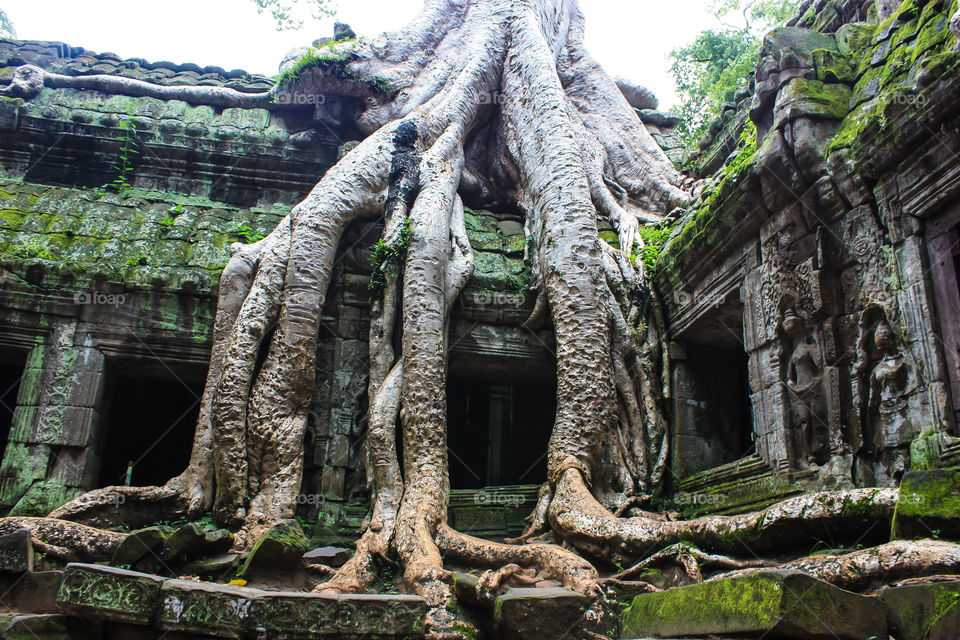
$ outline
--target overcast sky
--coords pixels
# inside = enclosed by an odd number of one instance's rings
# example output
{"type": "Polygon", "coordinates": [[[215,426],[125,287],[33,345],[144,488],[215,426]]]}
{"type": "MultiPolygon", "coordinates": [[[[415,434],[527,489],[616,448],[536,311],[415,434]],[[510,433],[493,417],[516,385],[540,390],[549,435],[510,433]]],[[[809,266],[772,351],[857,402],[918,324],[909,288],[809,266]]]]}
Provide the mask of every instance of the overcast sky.
{"type": "MultiPolygon", "coordinates": [[[[121,56],[218,66],[273,76],[284,54],[296,46],[307,45],[317,37],[331,35],[333,19],[322,22],[308,22],[300,32],[277,32],[270,15],[260,15],[250,0],[0,0],[0,6],[7,12],[21,39],[57,40],[99,52],[111,51],[121,56]]],[[[591,51],[612,76],[622,76],[653,89],[661,100],[661,108],[668,107],[676,101],[667,56],[670,50],[693,39],[697,33],[715,22],[706,9],[707,0],[580,0],[587,20],[587,40],[591,51]]],[[[384,31],[401,29],[417,12],[423,0],[337,0],[338,19],[350,24],[359,35],[374,36],[384,31]]]]}

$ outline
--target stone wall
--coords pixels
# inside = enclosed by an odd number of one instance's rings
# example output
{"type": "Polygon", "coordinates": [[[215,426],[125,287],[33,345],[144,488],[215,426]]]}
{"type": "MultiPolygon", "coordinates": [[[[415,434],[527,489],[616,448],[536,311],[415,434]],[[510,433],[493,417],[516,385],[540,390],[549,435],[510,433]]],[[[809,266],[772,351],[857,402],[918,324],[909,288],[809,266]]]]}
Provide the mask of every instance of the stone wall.
{"type": "MultiPolygon", "coordinates": [[[[754,77],[702,142],[696,170],[707,180],[694,207],[679,221],[657,263],[657,276],[669,307],[675,349],[682,354],[686,343],[713,342],[736,335],[740,351],[747,353],[756,451],[764,466],[731,462],[691,483],[680,474],[678,487],[703,491],[734,478],[750,482],[767,477],[757,495],[771,497],[812,487],[892,485],[906,469],[933,466],[955,448],[956,410],[960,400],[950,370],[956,347],[956,285],[947,240],[958,219],[957,143],[957,40],[947,27],[956,2],[907,0],[882,21],[870,2],[808,2],[794,23],[767,35],[754,77]]],[[[675,434],[689,428],[679,411],[674,422],[675,434]]]]}

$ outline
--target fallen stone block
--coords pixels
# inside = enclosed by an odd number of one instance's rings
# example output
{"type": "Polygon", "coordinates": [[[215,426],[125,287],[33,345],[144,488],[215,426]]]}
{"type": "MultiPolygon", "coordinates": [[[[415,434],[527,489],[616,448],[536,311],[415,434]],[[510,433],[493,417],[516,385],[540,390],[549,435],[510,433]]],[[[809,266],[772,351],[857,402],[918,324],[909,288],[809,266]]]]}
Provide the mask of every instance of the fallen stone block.
{"type": "Polygon", "coordinates": [[[886,609],[878,599],[848,592],[800,573],[783,571],[767,571],[747,576],[713,581],[637,596],[623,615],[623,637],[630,638],[653,636],[695,636],[699,634],[764,634],[772,637],[808,640],[861,640],[887,637],[886,609]]]}
{"type": "Polygon", "coordinates": [[[960,637],[960,580],[883,588],[877,595],[887,605],[891,633],[899,640],[955,640],[960,637]]]}
{"type": "Polygon", "coordinates": [[[273,527],[255,543],[239,572],[240,576],[245,577],[251,572],[271,572],[282,571],[297,568],[302,565],[302,557],[308,546],[308,542],[299,525],[294,522],[288,523],[284,522],[273,527]]]}
{"type": "Polygon", "coordinates": [[[327,546],[314,549],[303,554],[302,558],[305,564],[320,564],[332,567],[339,567],[346,563],[352,555],[349,549],[338,547],[327,546]]]}
{"type": "Polygon", "coordinates": [[[111,561],[111,565],[119,567],[130,567],[146,556],[156,554],[159,558],[159,553],[166,540],[170,537],[174,530],[170,527],[160,526],[154,526],[131,532],[118,546],[111,561]]]}
{"type": "Polygon", "coordinates": [[[46,614],[57,613],[56,601],[63,575],[63,571],[42,571],[16,575],[9,575],[0,577],[0,599],[6,607],[19,613],[46,614]]]}
{"type": "Polygon", "coordinates": [[[336,595],[284,592],[264,592],[252,602],[249,617],[255,623],[254,636],[281,637],[289,640],[326,639],[331,640],[356,636],[404,639],[422,638],[424,634],[424,621],[427,611],[426,601],[422,597],[407,595],[336,595]]]}
{"type": "Polygon", "coordinates": [[[70,640],[64,616],[47,614],[16,614],[12,615],[0,615],[0,638],[7,640],[36,640],[40,638],[44,640],[70,640]]]}
{"type": "Polygon", "coordinates": [[[591,600],[585,595],[562,588],[511,588],[496,599],[495,610],[495,624],[498,636],[504,640],[572,640],[581,637],[575,633],[584,621],[584,616],[591,600]]]}
{"type": "Polygon", "coordinates": [[[153,620],[160,588],[164,579],[158,576],[98,565],[72,563],[67,565],[56,603],[61,612],[78,616],[149,626],[153,620]]]}
{"type": "Polygon", "coordinates": [[[248,622],[248,614],[253,600],[260,592],[256,590],[187,580],[165,580],[160,589],[160,605],[155,624],[158,628],[168,631],[191,633],[223,638],[244,638],[248,622]]]}
{"type": "Polygon", "coordinates": [[[893,522],[893,538],[937,537],[941,535],[955,536],[960,534],[960,469],[918,471],[905,473],[901,481],[899,496],[893,522]]]}
{"type": "Polygon", "coordinates": [[[33,570],[33,551],[30,531],[26,528],[21,528],[12,533],[0,536],[0,572],[21,573],[33,570]]]}

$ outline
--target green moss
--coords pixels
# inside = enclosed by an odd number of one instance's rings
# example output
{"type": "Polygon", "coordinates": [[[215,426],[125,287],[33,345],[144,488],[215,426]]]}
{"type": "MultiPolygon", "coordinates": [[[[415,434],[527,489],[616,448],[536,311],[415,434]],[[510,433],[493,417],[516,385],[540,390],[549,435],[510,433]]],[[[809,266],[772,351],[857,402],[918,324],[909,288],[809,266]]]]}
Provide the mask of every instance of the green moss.
{"type": "Polygon", "coordinates": [[[399,237],[394,243],[388,243],[381,237],[373,247],[370,261],[373,271],[368,286],[372,294],[377,294],[385,288],[388,276],[394,277],[399,275],[406,258],[407,251],[412,234],[411,222],[408,217],[403,223],[399,237]]]}
{"type": "Polygon", "coordinates": [[[623,615],[624,637],[644,637],[652,632],[659,635],[685,632],[683,627],[675,628],[680,620],[684,626],[696,628],[705,623],[717,625],[729,625],[735,632],[743,628],[743,621],[749,621],[750,628],[771,627],[777,623],[780,617],[782,592],[780,581],[761,575],[746,578],[708,582],[658,593],[637,596],[623,615]]]}

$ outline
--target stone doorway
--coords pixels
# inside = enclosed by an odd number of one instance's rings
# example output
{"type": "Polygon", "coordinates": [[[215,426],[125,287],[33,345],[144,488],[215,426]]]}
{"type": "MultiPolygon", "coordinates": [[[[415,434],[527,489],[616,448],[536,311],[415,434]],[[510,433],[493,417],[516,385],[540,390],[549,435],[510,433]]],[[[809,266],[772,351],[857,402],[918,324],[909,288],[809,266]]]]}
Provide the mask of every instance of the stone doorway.
{"type": "Polygon", "coordinates": [[[960,205],[928,223],[926,233],[926,241],[930,262],[930,271],[935,295],[940,334],[954,410],[954,435],[960,435],[960,205]]]}
{"type": "Polygon", "coordinates": [[[755,452],[754,427],[748,357],[743,341],[744,330],[743,319],[744,309],[738,295],[732,293],[717,299],[671,346],[674,382],[674,442],[672,458],[672,472],[677,480],[745,458],[755,452]]]}
{"type": "Polygon", "coordinates": [[[478,489],[483,487],[540,483],[546,475],[546,450],[553,424],[556,402],[556,383],[524,383],[456,378],[451,378],[447,384],[448,444],[451,486],[456,489],[478,489]]]}
{"type": "Polygon", "coordinates": [[[25,373],[26,355],[19,351],[0,351],[0,459],[6,449],[15,415],[21,383],[25,373]]]}
{"type": "Polygon", "coordinates": [[[136,486],[161,485],[184,470],[189,460],[196,423],[199,412],[205,372],[195,371],[186,372],[180,371],[151,371],[149,375],[138,374],[130,363],[109,363],[106,396],[106,427],[99,447],[102,457],[98,483],[99,487],[126,484],[129,469],[129,484],[136,486]]]}

